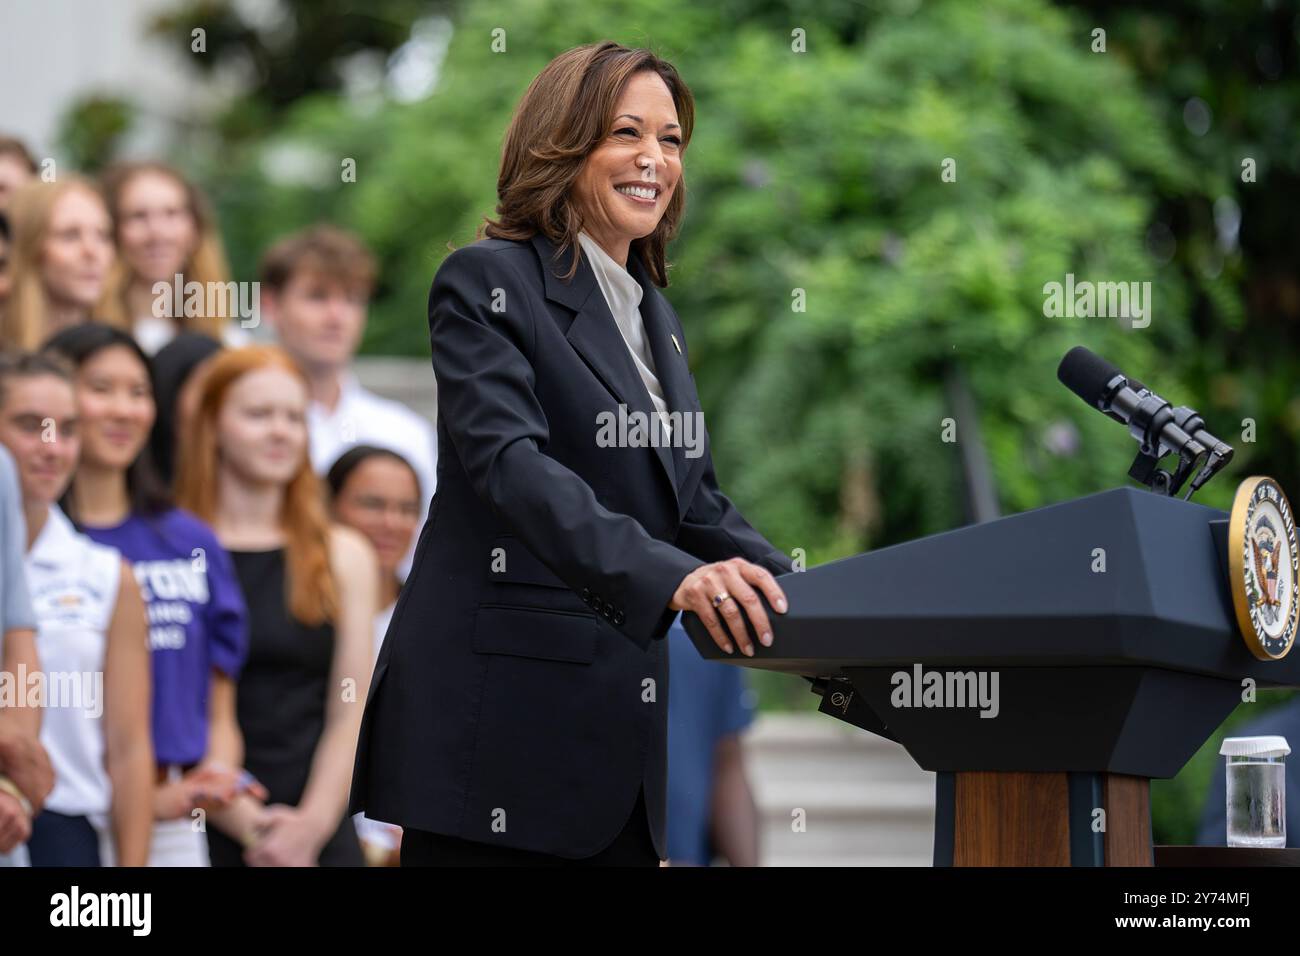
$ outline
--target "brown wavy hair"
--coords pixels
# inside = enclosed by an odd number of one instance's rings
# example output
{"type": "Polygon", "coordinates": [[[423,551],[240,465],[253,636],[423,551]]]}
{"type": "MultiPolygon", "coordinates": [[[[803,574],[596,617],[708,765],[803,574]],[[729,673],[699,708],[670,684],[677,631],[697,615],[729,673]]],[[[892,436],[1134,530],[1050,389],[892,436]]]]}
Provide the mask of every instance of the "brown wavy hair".
{"type": "MultiPolygon", "coordinates": [[[[195,416],[184,429],[177,481],[177,504],[211,524],[216,516],[218,463],[221,452],[218,436],[218,418],[231,386],[245,374],[266,368],[283,368],[307,383],[305,374],[288,354],[276,346],[255,345],[219,352],[204,372],[195,416]]],[[[285,488],[279,523],[286,537],[286,603],[293,618],[313,627],[335,618],[338,607],[337,588],[330,563],[329,528],[321,483],[312,469],[306,450],[295,474],[285,488]]]]}
{"type": "MultiPolygon", "coordinates": [[[[588,155],[606,138],[622,90],[633,75],[646,70],[660,75],[672,95],[681,128],[683,153],[689,143],[694,125],[694,97],[672,64],[646,49],[633,49],[607,41],[573,48],[554,58],[531,83],[516,109],[505,136],[498,182],[497,219],[486,218],[479,234],[492,238],[526,241],[541,232],[557,246],[557,258],[569,250],[575,252],[567,278],[575,275],[581,254],[577,236],[582,226],[571,190],[588,155]]],[[[654,232],[631,243],[630,254],[639,255],[655,285],[667,286],[666,244],[674,238],[685,211],[685,180],[683,174],[654,232]]]]}
{"type": "MultiPolygon", "coordinates": [[[[182,189],[198,241],[183,267],[183,283],[197,282],[207,289],[214,283],[227,284],[230,279],[229,267],[214,214],[204,194],[178,170],[156,160],[115,164],[103,173],[100,181],[114,224],[115,238],[119,253],[96,313],[105,323],[131,332],[135,316],[131,315],[126,296],[135,277],[121,250],[121,205],[123,193],[132,180],[143,174],[154,174],[170,179],[182,189]]],[[[205,334],[220,341],[228,316],[218,314],[189,316],[182,313],[173,317],[178,329],[205,334]]]]}

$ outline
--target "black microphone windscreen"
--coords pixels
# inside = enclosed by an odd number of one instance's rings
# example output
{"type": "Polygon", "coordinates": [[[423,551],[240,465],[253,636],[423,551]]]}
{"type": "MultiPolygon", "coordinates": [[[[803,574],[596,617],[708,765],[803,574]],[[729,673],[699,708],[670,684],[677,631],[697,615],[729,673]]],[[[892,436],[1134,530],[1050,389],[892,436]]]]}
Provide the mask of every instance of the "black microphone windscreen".
{"type": "Polygon", "coordinates": [[[1106,393],[1107,385],[1117,376],[1122,374],[1117,368],[1085,347],[1077,345],[1065,355],[1058,368],[1058,379],[1068,388],[1090,405],[1096,406],[1106,393]]]}

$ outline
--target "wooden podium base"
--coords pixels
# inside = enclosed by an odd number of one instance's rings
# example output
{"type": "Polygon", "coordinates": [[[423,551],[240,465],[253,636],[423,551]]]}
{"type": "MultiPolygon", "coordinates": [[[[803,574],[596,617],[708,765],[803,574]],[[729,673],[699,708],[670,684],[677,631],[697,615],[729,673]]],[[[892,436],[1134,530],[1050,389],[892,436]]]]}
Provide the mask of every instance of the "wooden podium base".
{"type": "Polygon", "coordinates": [[[1148,778],[1116,774],[1060,772],[939,772],[936,785],[935,866],[1153,866],[1148,778]]]}

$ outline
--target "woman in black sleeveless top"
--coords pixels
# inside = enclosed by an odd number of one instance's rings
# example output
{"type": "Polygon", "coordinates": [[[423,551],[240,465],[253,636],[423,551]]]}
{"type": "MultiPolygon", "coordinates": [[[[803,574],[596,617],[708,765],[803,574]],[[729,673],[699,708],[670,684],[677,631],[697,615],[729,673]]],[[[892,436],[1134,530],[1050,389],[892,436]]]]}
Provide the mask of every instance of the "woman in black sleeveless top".
{"type": "Polygon", "coordinates": [[[249,612],[249,654],[235,692],[244,752],[225,761],[248,769],[270,793],[265,807],[245,795],[232,809],[239,841],[208,829],[212,865],[364,865],[361,848],[345,807],[355,746],[371,663],[378,574],[374,551],[358,532],[327,522],[321,487],[307,459],[306,380],[285,353],[273,347],[253,346],[222,353],[205,373],[197,410],[187,432],[178,483],[178,500],[211,523],[235,564],[249,612]]]}
{"type": "MultiPolygon", "coordinates": [[[[268,803],[298,805],[307,782],[315,749],[324,728],[326,697],[335,645],[334,626],[328,622],[311,627],[291,617],[285,605],[285,549],[265,551],[230,551],[250,612],[250,654],[238,684],[237,713],[245,744],[244,766],[269,790],[268,803]]],[[[320,853],[320,866],[359,866],[365,864],[351,819],[345,816],[320,853]]],[[[243,848],[223,834],[209,832],[210,850],[213,866],[242,866],[243,848]]]]}

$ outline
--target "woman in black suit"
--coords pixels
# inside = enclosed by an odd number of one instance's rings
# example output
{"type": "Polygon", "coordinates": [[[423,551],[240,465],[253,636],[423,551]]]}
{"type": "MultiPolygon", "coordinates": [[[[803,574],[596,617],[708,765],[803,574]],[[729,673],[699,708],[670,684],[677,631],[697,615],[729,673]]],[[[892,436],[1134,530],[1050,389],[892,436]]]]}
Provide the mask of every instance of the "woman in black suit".
{"type": "Polygon", "coordinates": [[[779,613],[787,606],[773,575],[791,570],[789,559],[750,527],[717,485],[680,322],[657,288],[667,284],[665,249],[683,215],[682,157],[693,128],[693,97],[672,66],[651,53],[607,42],[562,53],[532,82],[504,140],[497,220],[487,220],[486,238],[451,254],[436,274],[429,301],[431,344],[439,394],[439,470],[436,496],[376,665],[358,746],[351,810],[404,827],[402,863],[655,864],[664,856],[667,678],[665,633],[678,610],[695,611],[723,650],[754,655],[752,634],[769,646],[771,626],[760,595],[779,613]]]}

